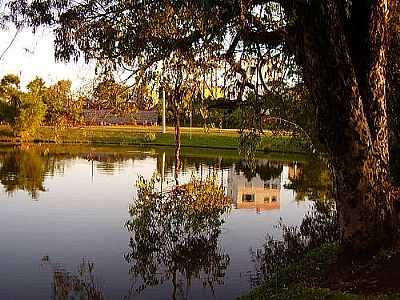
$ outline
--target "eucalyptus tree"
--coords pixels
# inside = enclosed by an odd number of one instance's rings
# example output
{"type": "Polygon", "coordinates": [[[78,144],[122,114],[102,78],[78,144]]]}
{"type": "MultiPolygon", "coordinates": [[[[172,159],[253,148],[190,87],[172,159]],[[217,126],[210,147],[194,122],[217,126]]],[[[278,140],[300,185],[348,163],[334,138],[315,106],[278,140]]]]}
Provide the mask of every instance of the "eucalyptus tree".
{"type": "Polygon", "coordinates": [[[389,83],[389,103],[390,127],[392,140],[392,144],[398,146],[400,141],[400,117],[399,113],[400,109],[400,16],[396,16],[398,17],[393,18],[392,27],[394,34],[393,38],[391,39],[390,46],[388,67],[389,83]]]}
{"type": "Polygon", "coordinates": [[[359,252],[373,249],[394,241],[397,228],[397,211],[395,205],[399,197],[398,188],[393,186],[389,172],[389,135],[387,105],[387,70],[389,43],[393,35],[390,23],[400,16],[396,0],[307,0],[249,0],[211,1],[198,0],[190,1],[153,1],[83,0],[79,1],[35,0],[27,7],[22,0],[10,1],[10,7],[14,10],[17,22],[23,14],[28,25],[48,24],[54,27],[56,58],[63,60],[77,59],[81,54],[87,60],[95,59],[107,69],[122,66],[137,74],[136,70],[145,68],[177,51],[189,53],[194,49],[202,49],[216,57],[221,56],[230,63],[230,70],[237,73],[245,87],[253,86],[237,57],[245,57],[242,61],[255,57],[261,60],[277,53],[298,70],[316,108],[317,129],[321,141],[327,149],[334,172],[335,190],[342,243],[346,248],[359,252]]]}
{"type": "Polygon", "coordinates": [[[64,127],[68,124],[72,124],[77,122],[79,118],[78,116],[80,112],[80,103],[78,99],[73,94],[71,90],[72,82],[69,80],[59,80],[54,84],[49,86],[46,90],[44,97],[44,102],[47,106],[46,116],[45,120],[48,125],[52,125],[58,127],[64,127]]]}
{"type": "Polygon", "coordinates": [[[194,102],[200,103],[202,98],[202,91],[204,87],[203,75],[207,72],[213,63],[211,60],[206,62],[199,51],[194,49],[189,52],[178,50],[172,52],[169,56],[164,58],[159,64],[154,64],[143,72],[144,74],[139,81],[138,86],[144,83],[163,91],[165,94],[168,104],[172,107],[175,131],[175,141],[176,145],[175,149],[176,167],[177,172],[180,168],[180,151],[181,143],[180,130],[182,114],[187,113],[191,114],[193,108],[194,102]]]}
{"type": "Polygon", "coordinates": [[[96,84],[92,92],[92,96],[88,103],[90,107],[101,109],[106,109],[117,113],[123,111],[133,108],[132,98],[132,94],[126,86],[117,82],[112,78],[104,78],[96,84]]]}

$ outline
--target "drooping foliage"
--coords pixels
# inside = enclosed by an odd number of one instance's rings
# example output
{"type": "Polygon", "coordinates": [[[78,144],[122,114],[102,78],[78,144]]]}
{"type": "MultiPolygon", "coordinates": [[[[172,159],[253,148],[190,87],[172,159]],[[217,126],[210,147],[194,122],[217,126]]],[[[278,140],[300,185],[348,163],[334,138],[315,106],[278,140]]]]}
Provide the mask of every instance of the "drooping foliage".
{"type": "MultiPolygon", "coordinates": [[[[223,98],[243,100],[250,90],[257,94],[269,97],[277,93],[282,94],[283,87],[291,88],[301,82],[292,55],[287,54],[278,43],[285,33],[279,28],[285,25],[285,16],[280,5],[267,1],[263,3],[241,3],[241,1],[193,1],[188,2],[174,1],[128,1],[37,1],[28,6],[23,1],[10,1],[10,6],[16,18],[25,15],[27,25],[35,27],[44,24],[53,26],[55,35],[55,54],[57,59],[66,61],[77,59],[82,56],[87,60],[96,60],[101,71],[125,70],[130,79],[136,81],[135,87],[140,88],[143,82],[157,88],[164,88],[168,91],[168,87],[175,82],[169,76],[174,73],[176,78],[180,74],[184,75],[183,83],[187,85],[191,82],[190,92],[186,98],[192,98],[191,93],[207,98],[207,91],[221,90],[223,98]],[[271,38],[276,41],[272,47],[261,41],[271,38]],[[193,88],[193,77],[196,81],[197,88],[193,88]],[[181,62],[179,70],[175,61],[181,62]]],[[[211,99],[216,96],[211,92],[211,99]]],[[[202,109],[208,105],[203,103],[202,109]]],[[[170,97],[175,96],[170,92],[170,97]]]]}

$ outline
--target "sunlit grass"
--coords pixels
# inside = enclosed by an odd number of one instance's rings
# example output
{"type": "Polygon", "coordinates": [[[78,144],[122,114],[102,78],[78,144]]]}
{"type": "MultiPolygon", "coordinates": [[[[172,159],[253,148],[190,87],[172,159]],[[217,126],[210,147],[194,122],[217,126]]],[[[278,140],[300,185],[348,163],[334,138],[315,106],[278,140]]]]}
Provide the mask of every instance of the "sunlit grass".
{"type": "MultiPolygon", "coordinates": [[[[45,126],[40,128],[37,132],[34,137],[26,138],[22,141],[18,138],[12,136],[9,129],[5,126],[0,126],[0,142],[7,143],[32,142],[51,143],[60,143],[83,144],[134,145],[171,146],[175,145],[175,136],[173,127],[168,127],[165,134],[162,133],[162,128],[158,126],[97,126],[69,128],[56,131],[55,128],[45,126]],[[144,136],[149,133],[155,133],[155,139],[150,142],[146,142],[144,136]]],[[[217,129],[191,128],[183,127],[181,130],[181,143],[183,147],[225,149],[238,149],[239,133],[236,129],[225,129],[221,130],[217,129]]],[[[302,153],[307,152],[307,146],[305,142],[298,138],[294,138],[288,135],[275,136],[267,132],[263,138],[260,146],[258,150],[266,152],[283,152],[302,153]]]]}

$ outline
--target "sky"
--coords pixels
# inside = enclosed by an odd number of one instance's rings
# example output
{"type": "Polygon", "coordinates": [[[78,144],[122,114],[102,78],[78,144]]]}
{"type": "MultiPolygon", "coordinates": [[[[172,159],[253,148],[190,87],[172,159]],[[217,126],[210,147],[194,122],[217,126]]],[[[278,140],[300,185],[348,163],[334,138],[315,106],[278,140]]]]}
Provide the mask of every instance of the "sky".
{"type": "MultiPolygon", "coordinates": [[[[50,28],[41,28],[34,34],[30,29],[25,29],[18,34],[15,40],[0,61],[0,79],[5,75],[10,73],[19,75],[21,79],[21,88],[25,89],[26,85],[37,76],[41,77],[48,85],[53,84],[59,80],[72,80],[72,89],[76,90],[88,83],[92,81],[96,78],[95,69],[95,63],[87,64],[82,60],[76,62],[64,63],[55,61],[54,55],[53,34],[50,28]]],[[[16,30],[12,28],[10,30],[0,31],[0,56],[7,47],[15,34],[16,30]]],[[[122,81],[130,75],[123,72],[116,72],[114,75],[117,79],[122,81]]],[[[222,79],[222,75],[218,77],[222,79]]]]}
{"type": "MultiPolygon", "coordinates": [[[[48,84],[52,84],[59,80],[68,79],[72,81],[74,89],[78,89],[87,81],[93,79],[95,75],[94,64],[85,64],[82,60],[75,63],[64,63],[56,62],[54,57],[53,38],[52,32],[48,29],[41,29],[34,34],[29,30],[21,31],[12,45],[0,62],[0,78],[7,74],[12,73],[20,75],[21,79],[21,87],[24,88],[28,82],[38,76],[44,79],[48,84]]],[[[0,54],[4,51],[9,44],[12,38],[15,33],[15,29],[11,29],[7,31],[0,32],[0,54]]]]}

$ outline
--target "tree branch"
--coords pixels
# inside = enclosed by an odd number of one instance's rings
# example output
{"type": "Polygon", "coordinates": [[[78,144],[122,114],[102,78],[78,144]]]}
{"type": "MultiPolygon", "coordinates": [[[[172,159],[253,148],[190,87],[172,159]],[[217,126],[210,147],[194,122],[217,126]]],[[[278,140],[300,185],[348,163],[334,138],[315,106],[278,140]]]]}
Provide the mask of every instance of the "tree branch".
{"type": "Polygon", "coordinates": [[[240,33],[241,39],[245,42],[255,43],[267,45],[271,47],[276,47],[283,44],[286,40],[287,34],[286,28],[283,28],[273,31],[262,30],[254,31],[250,29],[244,28],[240,33]]]}
{"type": "Polygon", "coordinates": [[[20,28],[17,28],[17,29],[13,37],[8,45],[2,53],[1,53],[0,57],[0,61],[3,60],[4,57],[7,52],[11,47],[12,45],[15,41],[17,37],[20,32],[20,28]]]}

